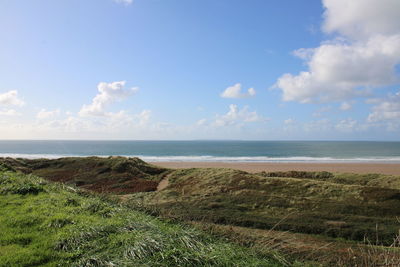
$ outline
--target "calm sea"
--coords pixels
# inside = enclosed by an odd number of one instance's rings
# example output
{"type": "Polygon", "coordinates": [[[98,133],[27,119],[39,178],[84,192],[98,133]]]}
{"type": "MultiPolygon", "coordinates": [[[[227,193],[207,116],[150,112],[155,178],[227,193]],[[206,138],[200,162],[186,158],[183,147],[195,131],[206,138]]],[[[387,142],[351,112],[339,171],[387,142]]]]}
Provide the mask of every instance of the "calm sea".
{"type": "Polygon", "coordinates": [[[139,157],[146,161],[187,161],[262,162],[381,162],[400,163],[400,142],[364,142],[342,141],[0,141],[0,157],[48,158],[56,158],[70,156],[107,156],[114,155],[139,157]]]}

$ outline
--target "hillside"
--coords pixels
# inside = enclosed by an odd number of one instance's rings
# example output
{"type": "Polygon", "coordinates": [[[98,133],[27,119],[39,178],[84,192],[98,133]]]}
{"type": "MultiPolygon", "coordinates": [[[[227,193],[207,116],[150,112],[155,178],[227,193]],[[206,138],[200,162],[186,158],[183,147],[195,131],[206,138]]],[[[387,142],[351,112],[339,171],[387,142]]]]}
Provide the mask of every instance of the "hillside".
{"type": "Polygon", "coordinates": [[[162,168],[148,164],[138,158],[112,157],[105,158],[95,157],[77,158],[72,157],[70,158],[63,158],[50,160],[48,159],[24,159],[0,158],[0,162],[9,169],[34,174],[52,181],[61,182],[81,187],[92,191],[101,192],[106,192],[118,194],[124,194],[138,192],[155,191],[159,181],[168,170],[164,168],[162,168]]]}
{"type": "Polygon", "coordinates": [[[385,244],[391,244],[399,228],[398,218],[400,214],[400,191],[397,187],[399,178],[376,175],[368,175],[362,176],[325,173],[300,173],[296,172],[282,173],[269,173],[251,174],[241,171],[226,169],[186,169],[174,171],[168,175],[168,186],[161,191],[130,196],[133,204],[156,208],[162,213],[167,213],[173,216],[187,220],[198,220],[221,224],[228,224],[263,229],[268,229],[272,228],[310,234],[317,234],[333,237],[339,237],[351,240],[362,241],[366,237],[374,241],[379,235],[379,241],[385,244]]]}
{"type": "Polygon", "coordinates": [[[121,205],[105,198],[62,184],[48,182],[36,176],[13,172],[1,167],[0,177],[0,266],[148,266],[282,266],[275,261],[241,247],[211,237],[190,227],[163,221],[121,205]]]}
{"type": "MultiPolygon", "coordinates": [[[[65,183],[69,187],[62,187],[67,191],[77,187],[116,196],[123,205],[127,207],[123,216],[140,211],[190,224],[194,227],[244,246],[253,248],[251,253],[267,255],[285,255],[281,262],[316,261],[325,266],[361,266],[366,262],[375,262],[377,266],[390,266],[382,263],[400,264],[400,251],[387,246],[399,247],[400,241],[398,237],[400,210],[400,177],[376,174],[346,174],[323,172],[263,172],[255,174],[237,170],[212,168],[174,169],[167,169],[148,164],[137,158],[112,157],[108,158],[87,157],[89,158],[63,158],[55,160],[39,159],[34,160],[3,158],[0,162],[4,169],[42,176],[48,180],[65,183]]],[[[54,190],[58,186],[45,183],[54,190]]],[[[49,193],[40,191],[38,195],[49,193]]],[[[29,198],[38,196],[29,194],[29,198]]]]}

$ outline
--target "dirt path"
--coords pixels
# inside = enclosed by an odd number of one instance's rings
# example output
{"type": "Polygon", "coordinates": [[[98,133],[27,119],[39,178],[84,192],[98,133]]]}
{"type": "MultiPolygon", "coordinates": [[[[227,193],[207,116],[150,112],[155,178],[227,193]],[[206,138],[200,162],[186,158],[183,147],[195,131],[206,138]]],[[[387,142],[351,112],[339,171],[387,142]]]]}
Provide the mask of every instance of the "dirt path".
{"type": "Polygon", "coordinates": [[[157,192],[162,190],[166,188],[169,184],[169,177],[168,175],[162,179],[159,183],[157,187],[157,191],[156,189],[157,192]]]}

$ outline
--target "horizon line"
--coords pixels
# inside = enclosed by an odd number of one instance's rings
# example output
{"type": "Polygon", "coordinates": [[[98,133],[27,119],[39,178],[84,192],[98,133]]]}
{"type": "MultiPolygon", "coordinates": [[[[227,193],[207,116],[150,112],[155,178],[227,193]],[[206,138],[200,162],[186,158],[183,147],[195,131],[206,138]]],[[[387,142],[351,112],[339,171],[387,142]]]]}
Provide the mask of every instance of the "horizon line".
{"type": "Polygon", "coordinates": [[[362,140],[342,139],[344,140],[336,139],[0,139],[0,142],[13,141],[102,141],[115,142],[121,141],[144,142],[191,142],[200,141],[233,142],[294,142],[400,142],[400,140],[372,140],[370,139],[362,140]]]}

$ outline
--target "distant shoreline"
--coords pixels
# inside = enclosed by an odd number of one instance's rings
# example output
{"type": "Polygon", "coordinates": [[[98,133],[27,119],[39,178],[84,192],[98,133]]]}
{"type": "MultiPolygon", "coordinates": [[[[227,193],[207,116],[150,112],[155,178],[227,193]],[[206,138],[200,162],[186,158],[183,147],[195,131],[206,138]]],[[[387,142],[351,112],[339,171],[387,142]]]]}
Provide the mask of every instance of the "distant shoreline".
{"type": "Polygon", "coordinates": [[[258,172],[265,171],[269,172],[276,171],[288,171],[292,170],[301,171],[323,171],[347,173],[358,173],[363,174],[372,173],[376,173],[392,175],[400,175],[400,163],[396,162],[378,163],[364,162],[358,163],[348,162],[338,163],[294,162],[289,163],[279,162],[273,163],[269,162],[148,162],[162,167],[173,168],[229,168],[241,170],[249,172],[258,172]]]}
{"type": "Polygon", "coordinates": [[[362,157],[344,158],[322,157],[296,156],[290,157],[247,156],[209,156],[205,155],[201,156],[187,156],[147,155],[132,155],[126,154],[114,155],[88,154],[84,155],[78,154],[33,154],[11,153],[0,153],[0,158],[10,157],[11,158],[40,159],[56,159],[70,157],[98,157],[102,158],[113,157],[136,157],[148,162],[196,162],[212,163],[216,162],[225,163],[247,163],[261,163],[259,164],[269,163],[273,164],[278,163],[286,163],[290,164],[292,163],[339,164],[356,164],[360,163],[365,164],[400,164],[400,156],[378,157],[362,157]]]}

